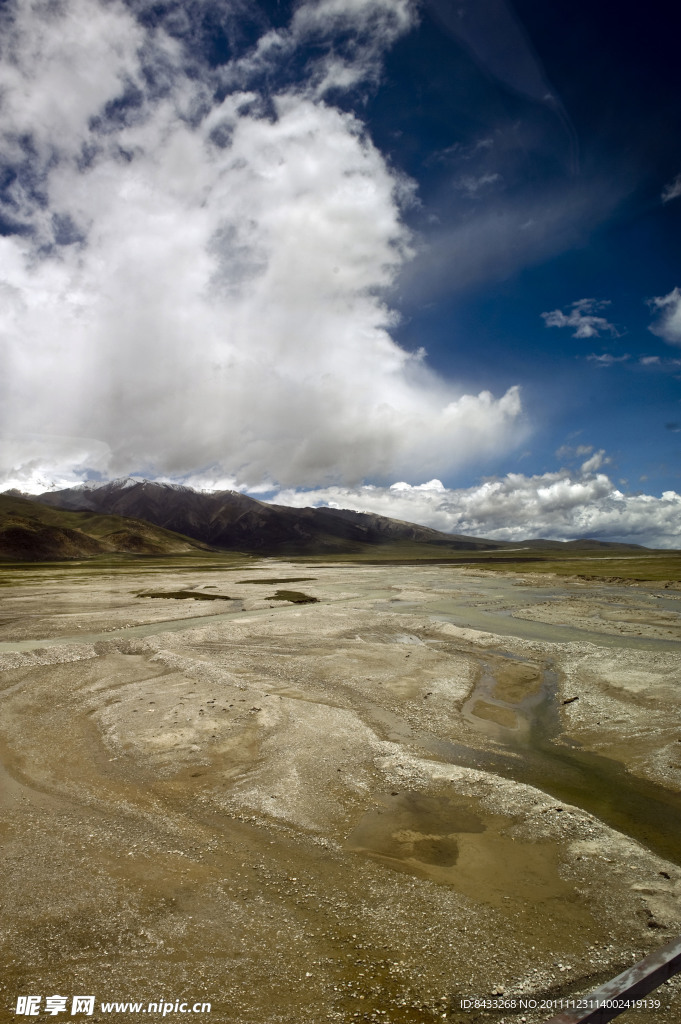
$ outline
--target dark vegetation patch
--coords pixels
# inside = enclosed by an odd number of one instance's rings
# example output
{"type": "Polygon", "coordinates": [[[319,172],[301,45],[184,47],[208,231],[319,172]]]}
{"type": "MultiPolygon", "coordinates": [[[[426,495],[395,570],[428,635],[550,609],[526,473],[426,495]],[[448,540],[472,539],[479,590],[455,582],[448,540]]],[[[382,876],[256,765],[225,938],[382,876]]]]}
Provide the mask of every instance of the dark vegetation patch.
{"type": "Polygon", "coordinates": [[[168,599],[175,599],[179,600],[188,599],[209,601],[222,600],[236,600],[225,595],[214,595],[201,592],[186,590],[181,590],[172,592],[157,591],[153,592],[140,592],[135,596],[142,597],[168,599]]]}
{"type": "Polygon", "coordinates": [[[318,603],[318,599],[312,596],[297,591],[289,590],[277,590],[273,596],[266,598],[266,600],[272,600],[287,601],[291,603],[297,604],[318,603]]]}
{"type": "Polygon", "coordinates": [[[165,547],[152,536],[148,536],[144,531],[120,530],[106,535],[105,542],[117,551],[144,554],[165,554],[165,547]]]}
{"type": "Polygon", "coordinates": [[[294,577],[290,578],[281,578],[253,579],[237,581],[237,584],[256,584],[271,585],[285,583],[311,581],[315,581],[315,578],[311,577],[294,577]]]}

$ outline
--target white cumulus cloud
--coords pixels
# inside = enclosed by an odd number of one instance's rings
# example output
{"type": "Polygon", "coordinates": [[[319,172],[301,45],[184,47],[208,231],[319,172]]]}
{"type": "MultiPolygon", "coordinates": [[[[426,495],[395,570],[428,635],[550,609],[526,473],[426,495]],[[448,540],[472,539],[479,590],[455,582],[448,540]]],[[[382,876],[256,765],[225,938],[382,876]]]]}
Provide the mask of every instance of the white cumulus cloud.
{"type": "Polygon", "coordinates": [[[389,487],[365,486],[354,488],[331,487],[303,493],[284,490],[271,499],[277,503],[296,506],[323,505],[374,513],[429,526],[440,531],[510,541],[537,538],[560,540],[589,538],[667,548],[678,548],[681,529],[681,494],[667,490],[660,497],[647,494],[624,494],[601,469],[605,461],[603,452],[597,452],[574,472],[566,469],[532,476],[514,473],[463,489],[448,489],[437,479],[415,486],[402,481],[389,487]]]}
{"type": "Polygon", "coordinates": [[[17,230],[0,238],[3,441],[2,481],[35,490],[47,479],[67,484],[92,471],[105,475],[190,476],[195,482],[228,479],[243,487],[343,484],[438,473],[514,447],[525,432],[519,392],[471,394],[429,370],[424,352],[407,353],[390,336],[398,317],[384,297],[413,249],[401,212],[414,198],[413,185],[389,166],[357,117],[331,104],[325,82],[340,69],[333,32],[360,41],[343,51],[348,89],[376,72],[384,49],[414,23],[414,5],[404,0],[333,0],[299,4],[289,29],[266,33],[254,50],[215,71],[189,66],[183,34],[137,21],[132,4],[71,0],[53,6],[28,0],[5,5],[1,87],[3,146],[17,173],[0,212],[17,230]],[[314,36],[320,56],[298,82],[290,80],[291,53],[314,36]],[[282,86],[265,95],[256,82],[264,68],[282,86]]]}

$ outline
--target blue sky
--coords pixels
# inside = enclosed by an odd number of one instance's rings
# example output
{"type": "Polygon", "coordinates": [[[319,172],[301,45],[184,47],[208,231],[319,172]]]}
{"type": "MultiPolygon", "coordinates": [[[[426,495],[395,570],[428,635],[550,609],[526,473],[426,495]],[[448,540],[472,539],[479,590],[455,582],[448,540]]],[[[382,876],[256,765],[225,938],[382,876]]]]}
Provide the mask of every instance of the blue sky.
{"type": "MultiPolygon", "coordinates": [[[[394,73],[368,110],[377,113],[377,135],[394,160],[421,183],[420,229],[428,236],[427,220],[435,216],[450,236],[455,261],[442,260],[440,279],[431,266],[406,268],[404,290],[409,320],[395,336],[407,345],[427,336],[430,362],[443,372],[464,374],[475,386],[483,379],[497,389],[518,380],[543,428],[516,458],[537,473],[554,467],[554,451],[578,435],[581,443],[605,448],[629,486],[679,486],[679,350],[651,334],[651,297],[671,294],[679,279],[678,244],[681,202],[661,200],[678,173],[680,133],[679,75],[661,4],[644,18],[613,19],[606,10],[583,3],[550,5],[528,3],[515,5],[475,4],[486,29],[476,55],[467,48],[463,32],[457,36],[454,14],[448,22],[437,14],[456,5],[427,5],[419,29],[400,41],[387,59],[387,73],[394,73]],[[570,327],[547,329],[540,312],[571,309],[583,297],[606,303],[599,311],[613,326],[581,340],[570,327]],[[502,5],[519,32],[512,58],[503,64],[495,49],[494,26],[502,5]],[[539,88],[528,94],[536,81],[542,81],[552,99],[545,102],[539,88]],[[463,223],[469,226],[460,252],[457,237],[463,223]],[[409,124],[406,135],[399,135],[398,121],[409,124]],[[468,266],[456,274],[456,257],[468,266]]],[[[466,22],[466,6],[455,17],[466,22]]]]}
{"type": "Polygon", "coordinates": [[[3,458],[0,485],[33,491],[128,475],[240,490],[288,504],[330,503],[427,523],[441,529],[505,538],[592,536],[677,547],[681,519],[681,270],[677,246],[681,215],[681,78],[667,4],[650,3],[643,14],[608,10],[580,0],[455,0],[188,0],[177,2],[66,0],[58,7],[29,0],[3,5],[0,56],[0,302],[3,458]]]}

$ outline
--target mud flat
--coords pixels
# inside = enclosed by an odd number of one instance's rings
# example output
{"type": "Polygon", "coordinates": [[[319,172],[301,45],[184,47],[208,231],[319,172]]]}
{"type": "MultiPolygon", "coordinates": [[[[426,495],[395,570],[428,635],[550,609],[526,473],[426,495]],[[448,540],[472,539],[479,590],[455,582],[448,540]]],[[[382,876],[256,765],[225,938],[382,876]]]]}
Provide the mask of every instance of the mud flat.
{"type": "MultiPolygon", "coordinates": [[[[211,1002],[211,1019],[237,1024],[313,1022],[545,1021],[552,1014],[541,1002],[583,994],[681,932],[680,593],[652,585],[635,587],[439,566],[363,566],[205,560],[192,563],[6,569],[0,595],[0,784],[2,865],[0,1020],[13,1020],[18,995],[95,994],[94,1020],[130,1019],[98,1009],[101,1001],[211,1002]],[[524,1006],[461,1010],[460,1000],[476,996],[524,1006]]],[[[681,989],[675,980],[653,993],[661,1008],[626,1012],[620,1020],[676,1024],[681,1017],[681,989]]]]}

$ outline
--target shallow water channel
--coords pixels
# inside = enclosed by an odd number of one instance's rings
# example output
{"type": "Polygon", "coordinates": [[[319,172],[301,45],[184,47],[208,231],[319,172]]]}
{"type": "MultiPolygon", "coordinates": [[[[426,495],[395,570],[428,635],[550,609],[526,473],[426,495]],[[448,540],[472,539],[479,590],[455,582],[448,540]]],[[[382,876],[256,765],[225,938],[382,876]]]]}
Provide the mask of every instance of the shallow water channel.
{"type": "MultiPolygon", "coordinates": [[[[466,767],[472,767],[536,787],[557,799],[581,808],[615,829],[635,839],[662,857],[681,865],[681,795],[632,774],[618,761],[586,750],[560,736],[560,719],[556,693],[557,675],[550,666],[544,670],[538,691],[515,704],[489,696],[495,678],[483,659],[482,672],[476,689],[464,706],[464,715],[471,724],[495,740],[499,750],[482,750],[415,732],[404,722],[380,708],[374,708],[374,716],[390,740],[411,742],[439,760],[466,767]],[[515,727],[507,727],[497,721],[476,717],[472,710],[481,702],[518,716],[515,727]]],[[[519,659],[501,651],[489,651],[497,657],[519,659]]]]}

